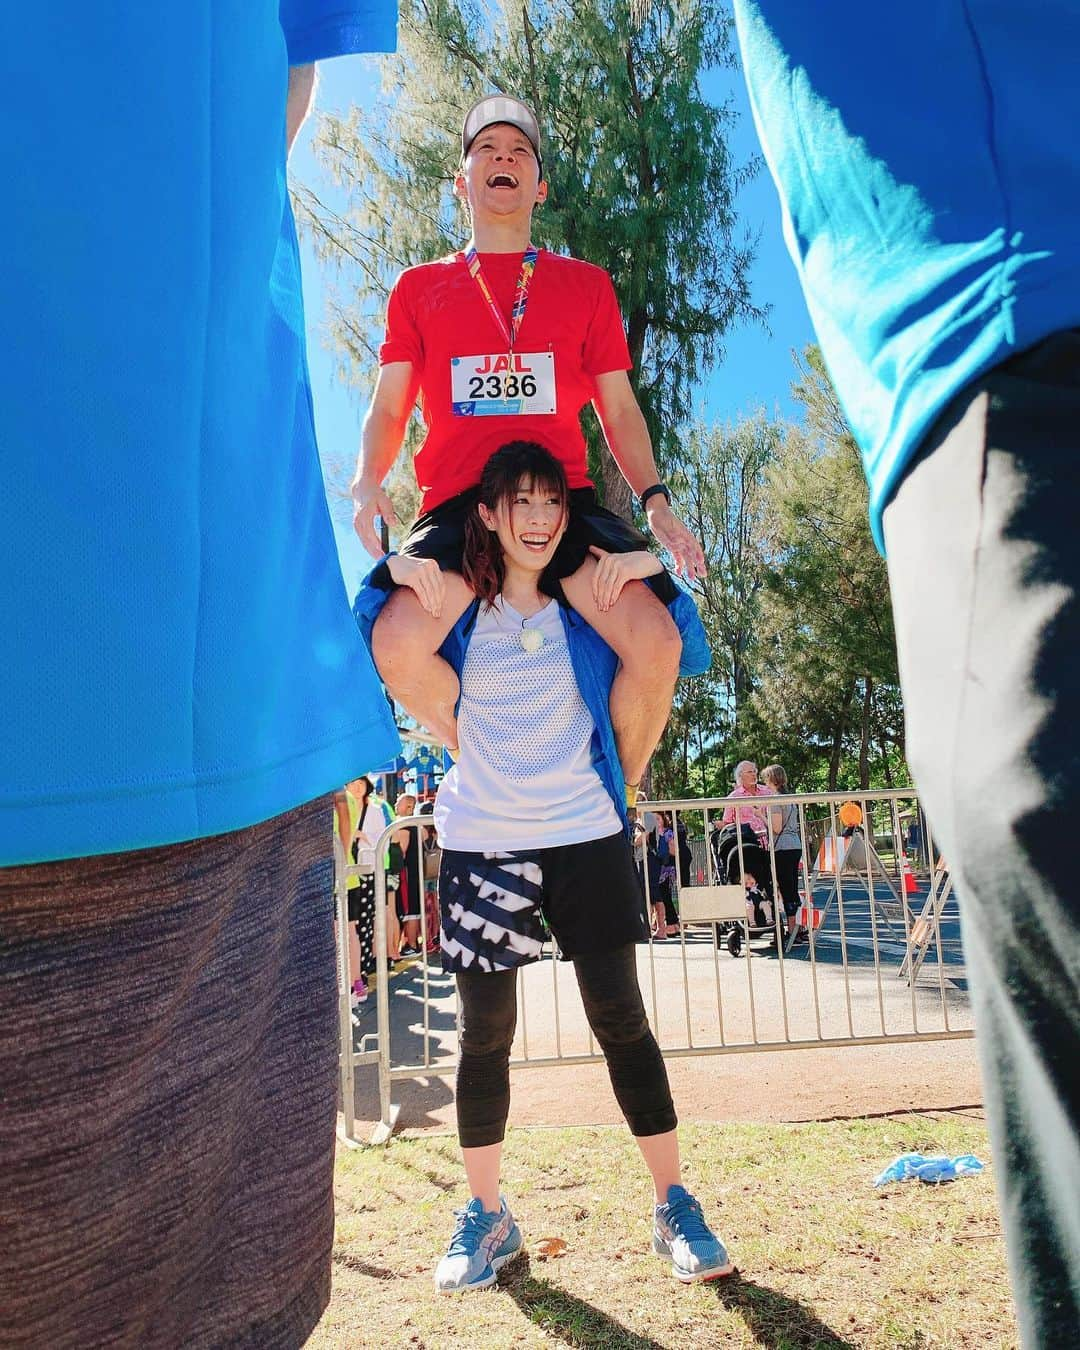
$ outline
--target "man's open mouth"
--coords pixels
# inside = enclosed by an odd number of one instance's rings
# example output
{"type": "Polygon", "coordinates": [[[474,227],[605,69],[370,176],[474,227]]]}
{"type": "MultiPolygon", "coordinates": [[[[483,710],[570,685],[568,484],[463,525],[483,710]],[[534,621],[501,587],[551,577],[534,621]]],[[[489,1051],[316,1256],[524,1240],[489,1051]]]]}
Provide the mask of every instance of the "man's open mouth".
{"type": "Polygon", "coordinates": [[[518,181],[514,175],[504,172],[500,172],[490,176],[487,181],[487,185],[492,188],[516,188],[518,185],[518,181]]]}

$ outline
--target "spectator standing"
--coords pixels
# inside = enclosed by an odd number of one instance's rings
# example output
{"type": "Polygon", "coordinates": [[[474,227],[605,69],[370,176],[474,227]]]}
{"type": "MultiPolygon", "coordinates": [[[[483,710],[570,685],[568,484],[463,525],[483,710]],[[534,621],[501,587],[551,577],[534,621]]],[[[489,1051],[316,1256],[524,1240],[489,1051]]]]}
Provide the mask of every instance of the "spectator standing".
{"type": "MultiPolygon", "coordinates": [[[[658,852],[656,825],[650,828],[646,820],[639,815],[633,822],[632,837],[635,850],[635,864],[642,896],[643,912],[653,939],[661,941],[667,939],[667,909],[662,897],[661,863],[658,852]]],[[[655,822],[656,816],[646,812],[655,822]]]]}
{"type": "Polygon", "coordinates": [[[439,758],[429,746],[420,746],[414,755],[404,764],[404,772],[415,775],[416,796],[420,800],[434,794],[437,784],[437,776],[442,766],[439,758]]]}
{"type": "Polygon", "coordinates": [[[385,954],[387,962],[392,964],[401,959],[401,924],[398,905],[398,893],[400,886],[400,873],[403,860],[403,851],[392,835],[384,858],[386,873],[385,922],[385,954]]]}
{"type": "MultiPolygon", "coordinates": [[[[670,937],[679,935],[677,894],[678,890],[678,867],[679,845],[682,841],[676,834],[672,813],[662,811],[657,813],[657,852],[660,865],[659,881],[660,885],[659,897],[664,913],[664,935],[670,937]]],[[[682,838],[685,838],[685,828],[680,825],[682,838]]]]}
{"type": "Polygon", "coordinates": [[[359,876],[354,909],[350,909],[350,916],[355,910],[362,957],[362,973],[366,979],[374,970],[375,866],[377,841],[391,818],[391,812],[375,791],[372,779],[365,774],[347,786],[356,800],[356,816],[353,830],[351,852],[352,860],[362,868],[359,876]]]}
{"type": "MultiPolygon", "coordinates": [[[[420,916],[423,899],[423,878],[421,854],[421,830],[410,827],[396,832],[392,837],[398,881],[397,896],[397,913],[401,926],[400,956],[405,957],[414,956],[420,952],[420,916]]],[[[394,803],[397,818],[405,818],[416,814],[417,798],[411,794],[401,794],[394,803]]]]}
{"type": "MultiPolygon", "coordinates": [[[[754,831],[762,847],[767,847],[767,828],[763,813],[763,809],[752,805],[738,807],[730,806],[725,809],[722,816],[722,825],[728,825],[736,822],[749,825],[754,831]]],[[[734,771],[735,787],[728,795],[729,799],[769,795],[758,783],[758,770],[755,762],[746,760],[739,763],[734,771]]]]}
{"type": "MultiPolygon", "coordinates": [[[[366,972],[366,955],[370,959],[371,945],[371,924],[373,920],[373,905],[368,905],[367,946],[361,935],[364,913],[361,876],[351,874],[347,881],[347,910],[346,931],[344,935],[338,933],[335,914],[335,941],[340,942],[344,938],[349,948],[349,968],[354,974],[351,989],[353,1006],[367,999],[366,972]]],[[[355,833],[360,811],[354,781],[335,794],[335,834],[341,845],[343,859],[350,865],[356,865],[355,833]]]]}
{"type": "MultiPolygon", "coordinates": [[[[788,932],[794,931],[798,927],[797,917],[801,903],[798,882],[798,873],[802,855],[802,845],[798,806],[794,803],[769,807],[772,841],[777,882],[788,923],[788,932]]],[[[766,791],[774,796],[789,792],[787,773],[781,765],[773,764],[764,769],[762,776],[766,791]]]]}
{"type": "Polygon", "coordinates": [[[912,856],[913,861],[925,862],[923,832],[918,808],[916,808],[909,825],[906,837],[906,849],[912,856]]]}
{"type": "MultiPolygon", "coordinates": [[[[441,850],[434,825],[424,826],[422,833],[422,849],[426,939],[425,954],[432,954],[439,950],[439,926],[438,881],[441,859],[441,850]]],[[[418,814],[429,815],[433,814],[434,802],[428,801],[420,804],[418,814]]]]}

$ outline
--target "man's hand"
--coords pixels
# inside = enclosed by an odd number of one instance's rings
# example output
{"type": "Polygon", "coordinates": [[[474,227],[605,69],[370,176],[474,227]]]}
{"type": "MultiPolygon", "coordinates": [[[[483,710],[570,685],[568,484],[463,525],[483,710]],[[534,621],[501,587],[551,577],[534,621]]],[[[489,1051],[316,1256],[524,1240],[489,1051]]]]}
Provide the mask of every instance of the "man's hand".
{"type": "Polygon", "coordinates": [[[445,579],[438,565],[434,560],[398,555],[392,555],[387,564],[392,580],[398,585],[408,587],[414,590],[423,608],[435,618],[440,617],[445,597],[445,579]]]}
{"type": "Polygon", "coordinates": [[[363,422],[360,452],[350,489],[354,504],[353,527],[371,557],[382,559],[384,550],[375,529],[375,517],[379,516],[389,527],[397,524],[395,512],[388,496],[381,486],[390,472],[401,447],[418,388],[418,378],[411,362],[396,362],[381,367],[372,400],[363,422]]]}
{"type": "Polygon", "coordinates": [[[707,574],[703,550],[699,541],[673,512],[670,505],[660,493],[648,498],[646,513],[650,530],[663,547],[671,553],[678,573],[688,580],[703,578],[707,574]]]}
{"type": "Polygon", "coordinates": [[[354,479],[350,489],[354,505],[353,526],[366,550],[374,559],[380,559],[386,554],[375,526],[376,516],[380,517],[389,527],[398,524],[390,498],[381,486],[367,483],[360,479],[354,479]]]}
{"type": "Polygon", "coordinates": [[[631,580],[642,580],[663,570],[662,564],[656,556],[647,550],[642,550],[625,553],[610,553],[595,545],[589,545],[589,552],[599,561],[592,578],[593,595],[598,609],[602,612],[609,610],[615,603],[625,584],[631,580]]]}
{"type": "MultiPolygon", "coordinates": [[[[633,491],[639,493],[658,481],[659,473],[654,459],[648,430],[626,371],[613,371],[595,376],[596,394],[594,402],[609,447],[621,472],[633,491]]],[[[687,579],[702,578],[706,573],[704,554],[699,542],[675,515],[662,495],[656,494],[647,499],[646,514],[651,531],[664,548],[672,554],[677,571],[687,579]]]]}

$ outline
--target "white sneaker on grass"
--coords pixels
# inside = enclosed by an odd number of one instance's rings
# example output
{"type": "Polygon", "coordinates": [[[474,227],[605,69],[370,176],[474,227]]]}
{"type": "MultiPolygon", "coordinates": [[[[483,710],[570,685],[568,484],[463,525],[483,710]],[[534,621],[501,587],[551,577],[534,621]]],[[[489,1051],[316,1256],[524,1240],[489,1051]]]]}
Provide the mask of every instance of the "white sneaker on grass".
{"type": "Polygon", "coordinates": [[[679,1280],[685,1283],[723,1278],[734,1273],[734,1267],[723,1244],[705,1223],[699,1201],[680,1185],[673,1185],[668,1189],[667,1203],[654,1208],[653,1252],[670,1260],[672,1272],[679,1280]]]}
{"type": "Polygon", "coordinates": [[[462,1210],[456,1211],[456,1225],[446,1253],[438,1264],[435,1274],[435,1288],[442,1293],[487,1288],[495,1282],[499,1269],[521,1250],[523,1245],[521,1234],[507,1206],[504,1198],[500,1198],[500,1209],[496,1212],[485,1212],[481,1199],[475,1198],[462,1210]]]}

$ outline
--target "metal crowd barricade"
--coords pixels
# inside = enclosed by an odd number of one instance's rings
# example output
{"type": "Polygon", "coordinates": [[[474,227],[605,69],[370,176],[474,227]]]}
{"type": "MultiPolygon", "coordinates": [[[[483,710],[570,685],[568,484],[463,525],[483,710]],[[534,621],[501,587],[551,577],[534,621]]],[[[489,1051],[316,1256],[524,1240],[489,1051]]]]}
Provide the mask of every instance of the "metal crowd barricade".
{"type": "MultiPolygon", "coordinates": [[[[642,803],[638,813],[671,814],[680,916],[677,939],[651,935],[638,960],[652,1028],[666,1058],[969,1038],[972,1034],[953,893],[939,867],[931,863],[928,895],[907,895],[899,807],[916,799],[911,788],[875,792],[786,794],[771,797],[687,799],[642,803]],[[759,949],[747,923],[744,888],[718,880],[711,831],[726,809],[750,801],[765,816],[774,928],[766,949],[759,949]],[[802,844],[802,921],[790,933],[779,894],[771,807],[796,805],[802,844]],[[864,821],[861,847],[843,848],[837,810],[847,800],[859,803],[864,821]],[[742,926],[743,971],[719,943],[717,924],[742,926]],[[691,877],[683,877],[677,838],[680,820],[693,833],[691,877]],[[886,976],[907,976],[906,988],[886,976]],[[823,841],[813,857],[810,839],[823,841]],[[924,978],[935,963],[936,977],[924,978]]],[[[458,1056],[432,1033],[432,987],[428,961],[421,957],[422,1054],[411,1062],[394,1063],[386,941],[386,852],[391,834],[402,829],[420,829],[433,823],[429,815],[395,821],[383,831],[375,850],[375,989],[377,1029],[353,1045],[348,947],[345,935],[347,878],[359,871],[336,850],[340,961],[341,1087],[344,1137],[355,1140],[355,1068],[377,1065],[380,1118],[371,1142],[386,1142],[399,1114],[392,1098],[395,1081],[454,1074],[458,1056]]],[[[603,1062],[576,997],[568,1008],[563,986],[569,965],[552,954],[519,975],[519,1023],[512,1068],[603,1062]],[[574,1050],[575,1023],[585,1048],[574,1050]]],[[[643,914],[646,919],[655,900],[642,840],[636,850],[641,873],[643,914]]],[[[451,999],[456,1031],[457,1001],[440,980],[437,1000],[451,999]]],[[[426,905],[420,903],[421,947],[427,947],[426,905]]],[[[745,872],[741,832],[735,833],[741,874],[745,872]]],[[[928,838],[926,857],[937,856],[928,838]]]]}
{"type": "Polygon", "coordinates": [[[397,1114],[389,1102],[389,1011],[386,908],[387,890],[385,860],[392,834],[416,822],[430,823],[430,817],[410,817],[387,824],[375,845],[373,944],[376,964],[375,990],[377,1013],[377,1031],[361,1036],[359,1047],[354,1045],[351,999],[354,975],[351,969],[347,928],[348,920],[348,881],[363,874],[360,866],[348,860],[340,842],[335,839],[335,903],[339,973],[338,983],[340,1043],[339,1068],[342,1121],[341,1135],[347,1143],[355,1144],[355,1068],[364,1064],[376,1064],[379,1077],[380,1103],[385,1102],[371,1144],[385,1143],[393,1129],[397,1114]]]}

